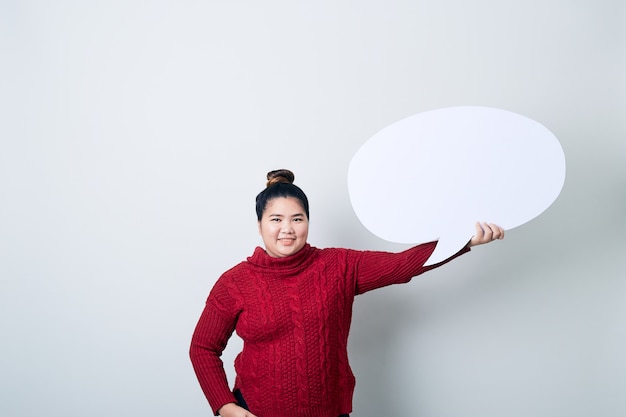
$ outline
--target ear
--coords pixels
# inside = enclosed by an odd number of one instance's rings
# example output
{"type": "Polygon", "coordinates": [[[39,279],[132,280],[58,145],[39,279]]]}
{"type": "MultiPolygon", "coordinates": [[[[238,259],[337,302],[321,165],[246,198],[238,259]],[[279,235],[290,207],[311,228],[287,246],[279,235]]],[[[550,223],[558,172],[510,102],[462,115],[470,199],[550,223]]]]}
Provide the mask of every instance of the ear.
{"type": "Polygon", "coordinates": [[[261,221],[259,221],[257,222],[258,232],[260,236],[262,234],[261,221]]]}

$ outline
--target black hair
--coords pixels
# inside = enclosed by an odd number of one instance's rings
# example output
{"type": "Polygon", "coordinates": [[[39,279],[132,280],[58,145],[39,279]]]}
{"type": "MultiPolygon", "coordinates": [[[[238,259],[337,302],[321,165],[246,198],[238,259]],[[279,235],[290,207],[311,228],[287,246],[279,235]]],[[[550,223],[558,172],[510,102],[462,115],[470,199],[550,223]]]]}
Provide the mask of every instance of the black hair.
{"type": "Polygon", "coordinates": [[[267,183],[266,188],[257,195],[256,200],[256,211],[258,221],[261,221],[262,217],[268,202],[276,198],[284,197],[285,198],[294,198],[298,200],[302,206],[308,219],[309,217],[309,206],[308,199],[304,192],[297,186],[293,182],[295,178],[294,174],[289,170],[281,169],[272,171],[267,174],[267,183]]]}

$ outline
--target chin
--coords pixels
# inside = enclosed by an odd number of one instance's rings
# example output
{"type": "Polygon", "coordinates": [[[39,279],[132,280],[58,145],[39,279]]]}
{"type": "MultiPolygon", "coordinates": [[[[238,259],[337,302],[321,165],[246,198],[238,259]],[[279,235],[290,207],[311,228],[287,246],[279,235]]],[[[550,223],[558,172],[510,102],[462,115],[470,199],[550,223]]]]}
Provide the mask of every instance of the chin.
{"type": "Polygon", "coordinates": [[[303,246],[299,246],[295,247],[287,247],[279,251],[279,252],[281,255],[282,256],[289,256],[294,254],[301,250],[303,246]]]}

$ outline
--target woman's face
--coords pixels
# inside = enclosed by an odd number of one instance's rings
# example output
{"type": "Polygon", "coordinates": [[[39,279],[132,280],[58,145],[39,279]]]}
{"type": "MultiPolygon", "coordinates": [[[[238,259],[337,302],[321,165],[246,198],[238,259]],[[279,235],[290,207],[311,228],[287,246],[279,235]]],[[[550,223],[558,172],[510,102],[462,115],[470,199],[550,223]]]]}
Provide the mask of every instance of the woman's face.
{"type": "Polygon", "coordinates": [[[294,198],[279,197],[268,201],[264,211],[260,222],[258,222],[259,231],[262,237],[266,251],[271,257],[285,257],[294,254],[304,247],[306,243],[308,235],[308,219],[303,208],[298,200],[294,198]]]}

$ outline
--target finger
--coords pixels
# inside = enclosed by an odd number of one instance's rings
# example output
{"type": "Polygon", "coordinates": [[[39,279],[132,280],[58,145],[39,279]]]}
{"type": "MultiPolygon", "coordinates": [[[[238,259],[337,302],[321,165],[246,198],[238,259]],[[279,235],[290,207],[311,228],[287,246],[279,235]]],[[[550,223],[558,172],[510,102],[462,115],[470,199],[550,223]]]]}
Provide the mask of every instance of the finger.
{"type": "Polygon", "coordinates": [[[500,240],[504,238],[504,229],[496,224],[490,223],[489,225],[492,231],[493,231],[493,235],[492,236],[493,240],[498,239],[500,240]]]}
{"type": "Polygon", "coordinates": [[[494,232],[493,231],[490,224],[483,222],[482,227],[484,231],[482,242],[486,243],[492,241],[494,232]]]}
{"type": "Polygon", "coordinates": [[[477,221],[475,224],[475,228],[476,232],[475,236],[476,240],[481,241],[484,235],[484,230],[480,222],[477,221]]]}

